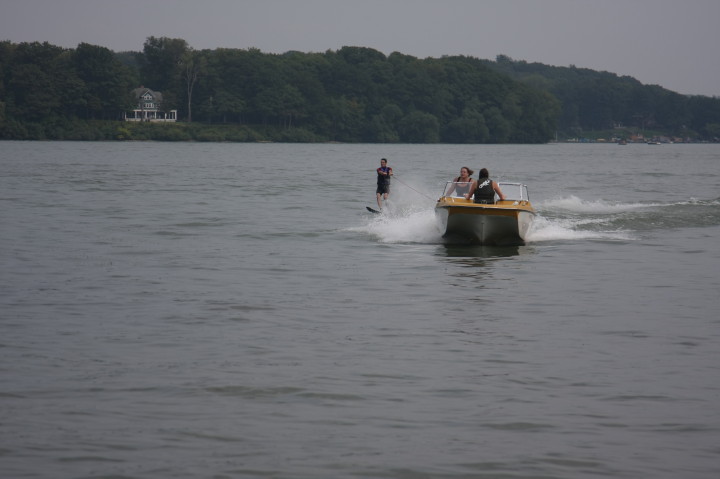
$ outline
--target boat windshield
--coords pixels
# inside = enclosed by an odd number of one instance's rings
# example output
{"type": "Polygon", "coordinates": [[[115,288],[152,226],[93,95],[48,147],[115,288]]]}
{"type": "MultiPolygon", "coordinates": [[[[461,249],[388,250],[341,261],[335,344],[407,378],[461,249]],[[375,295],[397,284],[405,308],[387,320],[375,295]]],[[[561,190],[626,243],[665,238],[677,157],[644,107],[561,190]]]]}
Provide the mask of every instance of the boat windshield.
{"type": "Polygon", "coordinates": [[[470,188],[473,182],[460,182],[448,181],[445,186],[442,196],[451,196],[462,197],[466,193],[470,192],[470,188]]]}
{"type": "Polygon", "coordinates": [[[529,201],[529,195],[527,185],[521,183],[507,182],[498,182],[499,186],[506,198],[506,200],[521,201],[529,201]]]}
{"type": "MultiPolygon", "coordinates": [[[[500,188],[504,194],[507,200],[516,201],[529,201],[529,196],[527,186],[521,183],[511,182],[497,182],[500,188]]],[[[445,186],[442,196],[453,196],[460,197],[469,190],[470,183],[448,181],[445,186]]]]}

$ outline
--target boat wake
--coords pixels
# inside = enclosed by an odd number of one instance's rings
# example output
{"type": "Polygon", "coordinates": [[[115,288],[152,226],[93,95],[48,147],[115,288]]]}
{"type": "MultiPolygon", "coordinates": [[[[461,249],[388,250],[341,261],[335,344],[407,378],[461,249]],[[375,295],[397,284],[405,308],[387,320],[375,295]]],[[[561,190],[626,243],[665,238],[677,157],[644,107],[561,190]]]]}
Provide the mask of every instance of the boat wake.
{"type": "MultiPolygon", "coordinates": [[[[537,215],[526,239],[527,244],[563,241],[631,241],[639,239],[648,232],[666,229],[720,225],[720,199],[708,200],[690,199],[686,201],[670,203],[618,203],[601,200],[584,200],[574,196],[569,196],[536,203],[537,215]]],[[[434,205],[396,205],[387,214],[367,216],[361,224],[348,230],[363,233],[382,243],[443,244],[441,232],[435,218],[434,205]]]]}
{"type": "Polygon", "coordinates": [[[600,215],[616,214],[664,206],[663,204],[657,203],[646,204],[644,203],[613,203],[603,200],[583,200],[575,196],[570,196],[546,201],[538,206],[546,210],[560,213],[600,215]]]}
{"type": "Polygon", "coordinates": [[[436,223],[434,209],[421,209],[423,210],[403,209],[386,214],[375,215],[367,220],[365,224],[352,230],[367,233],[382,243],[407,243],[430,244],[438,244],[443,243],[441,233],[436,223]]]}
{"type": "Polygon", "coordinates": [[[679,202],[661,203],[633,203],[611,202],[603,200],[584,200],[574,196],[549,200],[537,205],[538,213],[535,224],[528,238],[529,242],[584,239],[625,241],[638,239],[647,232],[677,228],[711,226],[720,225],[720,200],[701,200],[691,199],[679,202]]]}

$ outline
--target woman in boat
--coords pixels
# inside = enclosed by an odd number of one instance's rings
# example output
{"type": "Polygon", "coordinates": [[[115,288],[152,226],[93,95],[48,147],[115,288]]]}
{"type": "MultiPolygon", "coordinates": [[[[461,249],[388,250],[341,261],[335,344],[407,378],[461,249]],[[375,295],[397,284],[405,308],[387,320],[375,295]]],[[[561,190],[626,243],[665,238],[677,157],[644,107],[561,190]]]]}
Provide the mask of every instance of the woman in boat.
{"type": "Polygon", "coordinates": [[[467,196],[468,199],[474,195],[474,203],[492,204],[496,203],[494,199],[496,192],[500,200],[504,200],[505,197],[497,183],[489,178],[489,173],[486,168],[482,168],[479,173],[479,178],[475,183],[474,181],[471,188],[472,193],[467,196]]]}
{"type": "Polygon", "coordinates": [[[457,196],[463,196],[467,198],[466,195],[470,193],[473,182],[471,175],[475,172],[464,165],[460,171],[460,175],[451,181],[453,181],[448,191],[447,196],[452,195],[454,191],[457,196]]]}

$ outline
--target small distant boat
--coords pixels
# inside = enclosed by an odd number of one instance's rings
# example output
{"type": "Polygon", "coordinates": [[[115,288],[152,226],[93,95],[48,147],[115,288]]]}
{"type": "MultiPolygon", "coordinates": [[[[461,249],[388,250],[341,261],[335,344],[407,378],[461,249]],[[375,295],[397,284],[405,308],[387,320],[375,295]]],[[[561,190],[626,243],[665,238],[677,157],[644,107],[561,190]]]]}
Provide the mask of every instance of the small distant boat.
{"type": "Polygon", "coordinates": [[[526,184],[518,183],[502,182],[498,183],[506,198],[493,204],[479,204],[463,197],[453,196],[449,193],[454,190],[455,183],[451,181],[446,184],[442,195],[438,200],[435,207],[435,215],[446,242],[501,246],[510,245],[524,245],[529,230],[534,220],[536,213],[530,202],[526,184]]]}

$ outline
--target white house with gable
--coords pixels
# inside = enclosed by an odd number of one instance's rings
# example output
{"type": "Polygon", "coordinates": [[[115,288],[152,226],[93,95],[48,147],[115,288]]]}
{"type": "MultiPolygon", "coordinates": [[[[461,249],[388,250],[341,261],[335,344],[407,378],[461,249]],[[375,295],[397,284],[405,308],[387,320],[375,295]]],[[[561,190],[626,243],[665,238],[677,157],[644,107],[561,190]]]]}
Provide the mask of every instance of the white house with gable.
{"type": "Polygon", "coordinates": [[[171,122],[177,121],[177,110],[162,110],[162,93],[154,91],[148,88],[142,86],[132,91],[132,93],[137,102],[137,107],[130,112],[124,112],[124,117],[125,121],[171,122]]]}

